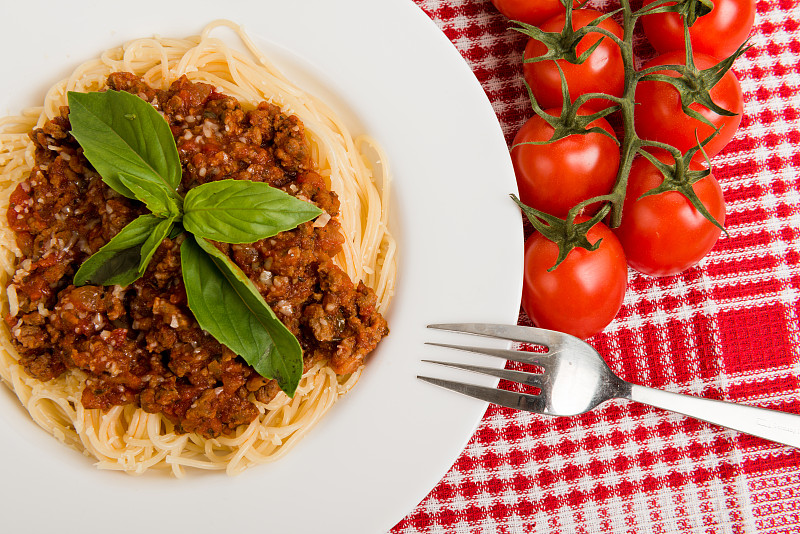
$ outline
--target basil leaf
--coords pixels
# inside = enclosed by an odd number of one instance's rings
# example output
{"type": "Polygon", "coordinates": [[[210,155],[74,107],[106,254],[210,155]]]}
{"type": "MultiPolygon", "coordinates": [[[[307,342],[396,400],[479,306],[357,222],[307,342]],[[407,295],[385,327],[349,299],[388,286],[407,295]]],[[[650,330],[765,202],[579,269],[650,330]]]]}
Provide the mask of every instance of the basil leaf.
{"type": "Polygon", "coordinates": [[[177,196],[175,190],[180,182],[182,171],[175,141],[169,126],[164,119],[151,105],[135,95],[122,91],[107,90],[103,92],[80,93],[68,92],[69,116],[72,134],[82,147],[85,155],[109,187],[129,198],[138,198],[120,179],[121,174],[130,180],[145,181],[160,184],[177,196]]]}
{"type": "Polygon", "coordinates": [[[172,218],[180,216],[181,212],[182,199],[178,196],[174,196],[164,187],[161,184],[157,183],[132,179],[125,175],[120,175],[118,178],[122,184],[134,193],[136,199],[142,201],[151,212],[159,217],[168,218],[172,218]]]}
{"type": "Polygon", "coordinates": [[[323,212],[311,203],[296,198],[265,183],[242,180],[221,180],[201,185],[190,190],[186,195],[183,206],[183,224],[187,231],[204,238],[227,243],[250,243],[275,235],[279,232],[295,228],[300,224],[313,219],[323,212]]]}
{"type": "MultiPolygon", "coordinates": [[[[83,263],[73,277],[73,285],[80,286],[87,284],[102,285],[116,285],[127,286],[141,276],[142,254],[146,244],[154,233],[162,224],[163,219],[148,214],[140,216],[125,227],[105,245],[83,263]]],[[[153,253],[148,251],[148,262],[153,253]]]]}
{"type": "Polygon", "coordinates": [[[302,349],[297,339],[276,316],[272,309],[267,304],[255,286],[237,265],[212,244],[203,238],[195,237],[194,239],[242,296],[252,311],[256,312],[260,321],[267,329],[274,345],[257,359],[250,361],[245,358],[257,371],[267,373],[261,376],[269,376],[275,378],[283,391],[292,397],[302,375],[303,366],[302,349]]]}
{"type": "Polygon", "coordinates": [[[253,284],[240,269],[212,244],[202,238],[188,235],[181,246],[181,260],[184,283],[190,308],[201,327],[241,357],[263,376],[276,379],[278,384],[287,395],[293,396],[302,375],[303,364],[302,350],[298,341],[276,316],[253,284]]]}
{"type": "Polygon", "coordinates": [[[172,217],[167,219],[160,219],[160,221],[142,246],[140,254],[141,258],[139,265],[138,272],[139,276],[143,275],[155,252],[165,238],[172,234],[173,225],[176,217],[172,217]]]}
{"type": "Polygon", "coordinates": [[[181,223],[177,219],[172,225],[169,233],[167,237],[171,239],[175,239],[181,234],[185,231],[181,223]]]}

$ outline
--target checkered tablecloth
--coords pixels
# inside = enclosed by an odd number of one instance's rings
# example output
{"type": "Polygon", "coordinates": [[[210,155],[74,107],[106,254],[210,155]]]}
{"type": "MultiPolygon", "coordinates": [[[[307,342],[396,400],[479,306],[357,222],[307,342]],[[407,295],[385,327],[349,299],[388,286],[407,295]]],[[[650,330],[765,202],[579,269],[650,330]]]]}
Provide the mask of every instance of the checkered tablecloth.
{"type": "MultiPolygon", "coordinates": [[[[745,96],[744,118],[735,139],[712,161],[727,200],[727,232],[701,266],[675,277],[656,280],[630,272],[628,293],[621,313],[605,332],[590,340],[616,372],[626,380],[668,390],[800,413],[800,22],[798,0],[758,0],[751,48],[734,66],[745,96]]],[[[471,532],[502,533],[800,533],[800,451],[647,407],[618,400],[580,417],[550,418],[490,406],[473,438],[438,486],[392,530],[393,534],[471,532]]],[[[526,39],[508,29],[508,21],[486,0],[415,0],[454,44],[472,68],[493,105],[508,141],[531,114],[521,79],[521,55],[526,39]]],[[[521,313],[520,324],[529,324],[521,313]]]]}

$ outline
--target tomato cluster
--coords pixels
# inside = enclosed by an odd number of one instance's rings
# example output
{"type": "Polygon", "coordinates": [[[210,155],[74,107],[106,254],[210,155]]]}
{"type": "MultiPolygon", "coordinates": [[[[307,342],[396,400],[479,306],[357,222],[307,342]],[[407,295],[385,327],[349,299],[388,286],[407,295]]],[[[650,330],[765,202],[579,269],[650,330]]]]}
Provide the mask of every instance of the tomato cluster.
{"type": "Polygon", "coordinates": [[[604,329],[619,312],[626,290],[628,267],[650,276],[671,276],[696,265],[715,245],[724,225],[725,204],[721,188],[711,172],[709,159],[721,151],[734,135],[742,118],[743,98],[738,81],[730,69],[753,25],[755,0],[646,0],[637,12],[624,0],[618,13],[609,14],[557,0],[491,0],[501,13],[517,21],[517,30],[530,36],[524,51],[523,74],[535,113],[518,131],[510,148],[522,207],[535,229],[526,243],[522,306],[535,325],[587,338],[604,329]],[[659,54],[635,68],[632,28],[640,19],[646,39],[659,54]],[[589,231],[575,232],[578,225],[589,231]]]}

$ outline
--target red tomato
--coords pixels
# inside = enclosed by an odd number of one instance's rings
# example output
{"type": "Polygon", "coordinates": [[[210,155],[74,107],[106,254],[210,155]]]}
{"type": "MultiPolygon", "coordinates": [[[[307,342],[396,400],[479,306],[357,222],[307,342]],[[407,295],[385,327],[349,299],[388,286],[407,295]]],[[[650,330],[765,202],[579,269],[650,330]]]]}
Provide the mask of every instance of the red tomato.
{"type": "MultiPolygon", "coordinates": [[[[565,6],[558,0],[491,0],[495,7],[504,15],[511,20],[518,21],[537,26],[548,19],[561,13],[565,12],[565,6]]],[[[572,6],[578,6],[579,2],[575,1],[572,6]]]]}
{"type": "MultiPolygon", "coordinates": [[[[564,219],[571,207],[588,198],[609,193],[614,185],[619,166],[620,154],[619,148],[612,138],[599,133],[575,134],[549,144],[512,146],[511,154],[518,185],[520,198],[526,205],[564,219]]],[[[535,114],[523,125],[514,138],[513,144],[550,140],[554,130],[544,119],[535,114]]],[[[605,119],[600,118],[590,123],[590,127],[600,127],[613,136],[613,129],[605,119]]],[[[560,110],[550,109],[545,112],[554,116],[560,115],[560,110]]],[[[585,115],[590,113],[581,110],[579,114],[585,115]]]]}
{"type": "Polygon", "coordinates": [[[602,238],[598,248],[592,252],[582,248],[573,249],[562,263],[552,271],[548,271],[555,263],[558,252],[558,246],[537,232],[531,235],[526,242],[522,305],[535,326],[564,332],[585,339],[603,330],[617,314],[623,301],[627,285],[627,267],[624,252],[617,238],[603,223],[598,223],[588,231],[589,242],[595,243],[602,238]]]}
{"type": "MultiPolygon", "coordinates": [[[[679,273],[697,264],[711,250],[722,232],[701,214],[684,195],[675,190],[639,198],[648,191],[660,185],[664,179],[662,173],[645,158],[640,156],[633,162],[629,176],[621,224],[614,231],[622,244],[629,265],[639,272],[653,276],[667,276],[679,273]]],[[[712,174],[693,184],[693,190],[709,212],[720,224],[724,224],[725,206],[722,190],[712,174]]],[[[674,161],[671,155],[659,154],[657,159],[670,164],[674,161]]],[[[699,164],[692,163],[689,169],[696,170],[703,169],[699,164]]]]}
{"type": "MultiPolygon", "coordinates": [[[[714,0],[714,7],[711,12],[699,18],[689,29],[693,52],[707,54],[720,59],[731,56],[747,38],[753,26],[755,13],[755,0],[714,0]]],[[[658,52],[663,53],[676,50],[684,52],[685,46],[682,17],[676,13],[661,13],[642,17],[643,29],[648,40],[658,52]]],[[[646,5],[657,0],[645,0],[646,5]]]]}
{"type": "MultiPolygon", "coordinates": [[[[573,64],[563,60],[558,60],[567,81],[572,102],[583,93],[601,92],[615,96],[621,96],[624,88],[624,66],[619,47],[609,39],[597,34],[589,34],[578,43],[577,50],[578,57],[603,37],[602,42],[582,64],[573,64]]],[[[562,104],[561,79],[555,60],[549,60],[533,63],[525,63],[523,67],[524,78],[532,90],[539,104],[543,109],[552,108],[560,108],[562,104]]],[[[589,9],[573,10],[573,29],[582,28],[603,13],[589,9]]],[[[547,52],[546,46],[532,37],[527,43],[524,54],[525,59],[539,57],[547,52]]],[[[565,23],[565,15],[561,14],[548,20],[540,26],[542,30],[550,32],[560,32],[565,23]]],[[[623,30],[617,23],[609,18],[598,25],[622,39],[623,30]]],[[[597,99],[588,102],[587,107],[597,109],[609,106],[609,100],[597,99]]]]}
{"type": "MultiPolygon", "coordinates": [[[[703,140],[714,132],[713,128],[683,113],[679,93],[671,84],[658,81],[645,81],[637,83],[636,92],[635,121],[637,134],[644,139],[663,142],[673,146],[684,152],[697,145],[695,130],[698,139],[703,140]]],[[[704,148],[710,158],[721,151],[733,137],[740,123],[743,109],[743,95],[738,80],[732,71],[728,71],[723,77],[710,91],[711,98],[718,106],[737,114],[731,117],[722,116],[697,103],[690,106],[698,111],[721,131],[714,137],[704,148]]],[[[685,52],[671,52],[660,56],[647,63],[643,68],[668,64],[685,64],[685,52]]],[[[694,54],[694,61],[699,70],[711,67],[718,62],[715,58],[701,54],[694,54]]],[[[671,70],[665,70],[660,72],[675,77],[679,75],[671,70]]],[[[701,162],[704,158],[699,150],[694,159],[701,162]]]]}

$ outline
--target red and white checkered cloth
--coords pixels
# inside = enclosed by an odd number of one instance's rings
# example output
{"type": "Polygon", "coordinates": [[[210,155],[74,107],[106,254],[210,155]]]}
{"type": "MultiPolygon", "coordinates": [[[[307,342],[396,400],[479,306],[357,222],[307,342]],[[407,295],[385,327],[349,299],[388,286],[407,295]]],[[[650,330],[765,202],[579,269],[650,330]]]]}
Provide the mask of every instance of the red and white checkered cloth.
{"type": "MultiPolygon", "coordinates": [[[[676,277],[657,279],[630,273],[628,294],[618,318],[601,334],[590,340],[620,376],[636,383],[691,394],[800,413],[800,7],[797,0],[759,0],[751,49],[734,64],[746,98],[743,122],[734,140],[712,162],[727,199],[727,232],[701,266],[676,277]]],[[[640,405],[618,401],[580,417],[550,418],[490,406],[473,438],[449,472],[430,494],[392,530],[393,534],[468,532],[505,533],[800,533],[800,451],[640,405]]],[[[508,141],[531,113],[521,78],[521,55],[526,39],[512,30],[488,0],[415,0],[458,48],[482,84],[495,109],[508,141]]],[[[521,313],[520,324],[529,324],[521,313]]]]}

